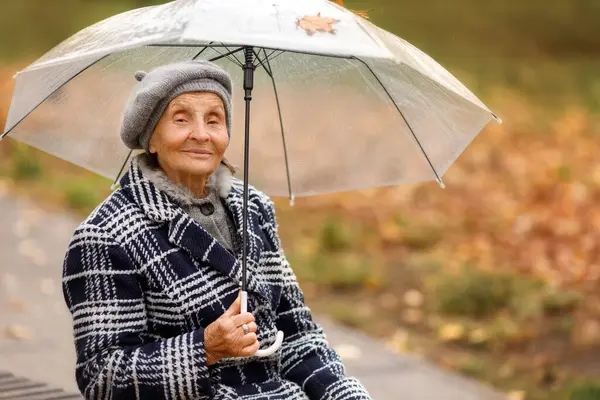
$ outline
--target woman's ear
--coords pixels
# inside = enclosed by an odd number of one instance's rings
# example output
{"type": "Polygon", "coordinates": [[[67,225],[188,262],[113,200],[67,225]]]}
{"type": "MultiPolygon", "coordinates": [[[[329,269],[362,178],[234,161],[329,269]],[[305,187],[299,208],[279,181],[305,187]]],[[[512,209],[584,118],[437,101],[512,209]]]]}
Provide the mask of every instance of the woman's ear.
{"type": "Polygon", "coordinates": [[[154,133],[151,137],[148,145],[148,149],[149,153],[154,154],[158,153],[157,152],[155,144],[154,135],[155,137],[154,133]]]}

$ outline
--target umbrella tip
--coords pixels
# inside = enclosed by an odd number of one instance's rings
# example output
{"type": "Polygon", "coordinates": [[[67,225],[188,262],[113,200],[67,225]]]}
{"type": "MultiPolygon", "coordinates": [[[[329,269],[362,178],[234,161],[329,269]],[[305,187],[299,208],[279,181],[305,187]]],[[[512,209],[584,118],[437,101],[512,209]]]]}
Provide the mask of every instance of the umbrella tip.
{"type": "Polygon", "coordinates": [[[445,185],[441,179],[439,179],[438,182],[439,186],[443,189],[445,189],[445,185]]]}
{"type": "Polygon", "coordinates": [[[119,187],[119,183],[115,182],[116,183],[112,183],[110,187],[110,190],[113,191],[119,187]]]}
{"type": "Polygon", "coordinates": [[[11,77],[14,79],[18,78],[17,77],[20,73],[20,71],[18,71],[11,77]]]}
{"type": "Polygon", "coordinates": [[[293,207],[295,203],[295,196],[292,194],[289,199],[290,201],[290,206],[292,206],[293,207]]]}
{"type": "Polygon", "coordinates": [[[497,114],[492,113],[493,118],[500,124],[504,123],[503,122],[501,118],[496,115],[497,114]]]}

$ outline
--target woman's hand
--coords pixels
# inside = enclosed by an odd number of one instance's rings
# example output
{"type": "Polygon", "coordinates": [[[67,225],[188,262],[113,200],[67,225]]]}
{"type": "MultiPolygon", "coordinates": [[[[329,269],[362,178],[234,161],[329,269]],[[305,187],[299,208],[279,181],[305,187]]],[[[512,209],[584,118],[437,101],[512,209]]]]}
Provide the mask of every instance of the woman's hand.
{"type": "Polygon", "coordinates": [[[241,291],[237,298],[223,315],[205,328],[204,333],[204,341],[207,360],[207,365],[213,365],[223,358],[251,356],[259,349],[259,344],[257,340],[256,331],[257,327],[252,314],[248,312],[240,314],[241,308],[241,291]],[[248,333],[244,335],[243,324],[246,324],[248,328],[248,333]]]}

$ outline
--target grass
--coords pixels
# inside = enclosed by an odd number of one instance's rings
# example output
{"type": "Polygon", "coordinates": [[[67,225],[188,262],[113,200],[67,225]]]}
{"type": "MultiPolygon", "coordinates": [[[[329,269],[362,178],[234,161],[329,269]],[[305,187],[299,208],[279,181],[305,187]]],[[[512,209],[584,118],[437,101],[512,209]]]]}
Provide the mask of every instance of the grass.
{"type": "Polygon", "coordinates": [[[110,192],[110,181],[45,153],[17,142],[9,138],[3,141],[0,153],[0,178],[9,179],[16,183],[15,187],[17,191],[37,199],[52,207],[68,208],[81,216],[89,214],[110,192]]]}
{"type": "Polygon", "coordinates": [[[328,288],[329,290],[346,292],[364,288],[369,286],[373,282],[379,280],[368,260],[363,256],[351,253],[339,254],[332,254],[325,252],[321,252],[316,255],[308,259],[291,256],[291,259],[298,277],[301,281],[319,285],[328,288]]]}
{"type": "Polygon", "coordinates": [[[19,144],[14,147],[13,154],[11,158],[11,164],[9,168],[8,175],[16,181],[28,181],[41,179],[43,175],[43,168],[39,160],[32,149],[27,146],[22,144],[19,144]]]}
{"type": "Polygon", "coordinates": [[[353,238],[347,222],[335,217],[329,217],[323,225],[319,235],[319,241],[321,249],[325,251],[341,251],[349,249],[353,242],[353,238]]]}
{"type": "Polygon", "coordinates": [[[493,316],[504,310],[510,310],[511,314],[522,320],[544,316],[565,316],[572,312],[580,303],[583,299],[582,293],[576,291],[560,290],[541,281],[531,279],[513,274],[484,271],[470,266],[465,266],[458,274],[436,273],[429,278],[429,291],[435,294],[435,302],[433,306],[437,311],[444,314],[465,316],[476,319],[493,316]]]}
{"type": "Polygon", "coordinates": [[[509,306],[515,294],[514,289],[514,278],[507,275],[494,274],[467,267],[454,277],[442,274],[434,276],[430,291],[437,293],[435,308],[442,313],[452,315],[463,315],[478,318],[492,315],[509,306]]]}
{"type": "Polygon", "coordinates": [[[569,400],[596,400],[600,399],[600,382],[584,382],[576,385],[571,390],[569,396],[569,400]]]}

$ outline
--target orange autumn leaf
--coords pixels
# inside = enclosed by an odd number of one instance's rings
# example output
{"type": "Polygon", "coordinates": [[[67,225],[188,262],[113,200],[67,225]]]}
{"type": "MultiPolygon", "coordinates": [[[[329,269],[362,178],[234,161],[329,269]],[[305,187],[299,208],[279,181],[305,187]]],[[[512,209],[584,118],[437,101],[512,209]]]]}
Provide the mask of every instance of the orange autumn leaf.
{"type": "MultiPolygon", "coordinates": [[[[368,11],[364,10],[348,10],[359,16],[363,18],[367,19],[369,18],[368,13],[368,11]]],[[[344,7],[344,1],[342,0],[329,0],[340,6],[344,7]]]]}
{"type": "Polygon", "coordinates": [[[297,19],[297,25],[306,31],[309,35],[313,35],[318,31],[333,33],[335,32],[332,25],[340,21],[333,18],[322,17],[320,13],[316,15],[312,16],[305,16],[301,19],[297,19]]]}

